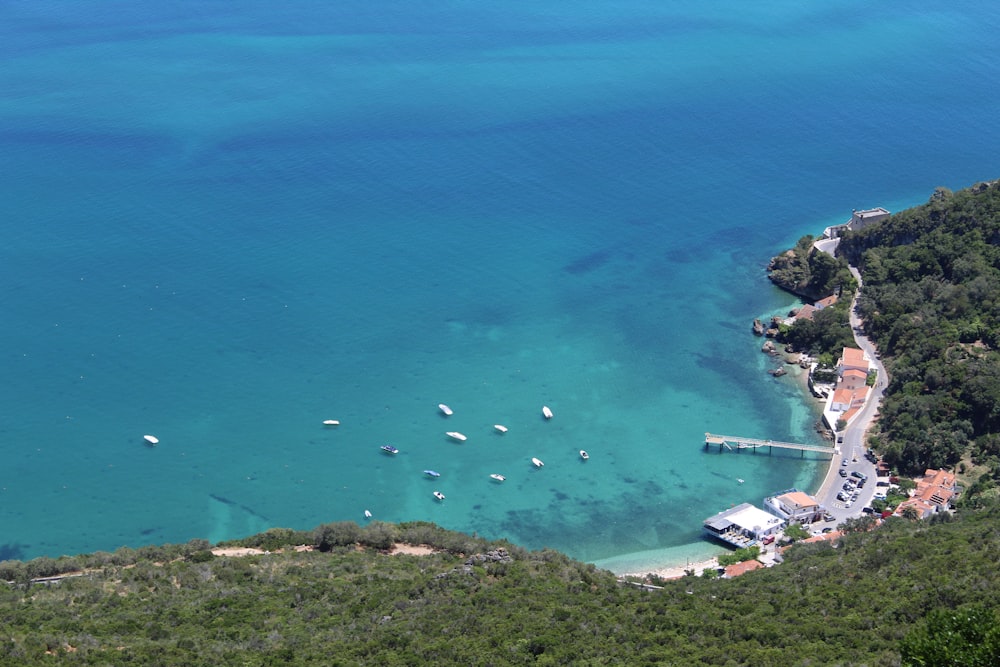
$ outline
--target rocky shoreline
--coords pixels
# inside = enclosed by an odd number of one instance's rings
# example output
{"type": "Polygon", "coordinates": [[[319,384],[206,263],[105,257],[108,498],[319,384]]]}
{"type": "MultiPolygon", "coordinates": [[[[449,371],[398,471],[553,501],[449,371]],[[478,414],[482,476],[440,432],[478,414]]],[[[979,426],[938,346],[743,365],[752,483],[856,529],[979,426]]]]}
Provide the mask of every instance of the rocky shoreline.
{"type": "MultiPolygon", "coordinates": [[[[812,401],[821,402],[827,398],[813,385],[811,374],[815,361],[807,354],[796,352],[791,345],[782,345],[776,339],[779,332],[778,326],[785,320],[778,316],[771,316],[767,326],[759,317],[753,320],[752,331],[755,336],[767,338],[759,350],[763,353],[769,355],[775,365],[766,372],[771,376],[779,378],[789,374],[789,367],[798,367],[799,371],[793,374],[799,381],[803,393],[812,401]]],[[[820,415],[815,424],[815,431],[825,439],[831,440],[835,437],[820,415]]],[[[793,317],[797,311],[789,312],[789,317],[793,317]]]]}

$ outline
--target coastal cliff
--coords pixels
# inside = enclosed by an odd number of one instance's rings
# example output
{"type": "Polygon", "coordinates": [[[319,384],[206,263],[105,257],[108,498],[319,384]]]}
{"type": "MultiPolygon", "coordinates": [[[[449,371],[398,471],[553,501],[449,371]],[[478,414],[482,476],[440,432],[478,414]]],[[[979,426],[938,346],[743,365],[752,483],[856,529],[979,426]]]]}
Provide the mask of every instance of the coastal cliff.
{"type": "Polygon", "coordinates": [[[839,288],[848,290],[854,283],[847,262],[820,251],[813,246],[814,237],[807,235],[799,239],[794,247],[772,258],[767,267],[768,277],[775,285],[808,301],[815,301],[834,293],[839,288]]]}

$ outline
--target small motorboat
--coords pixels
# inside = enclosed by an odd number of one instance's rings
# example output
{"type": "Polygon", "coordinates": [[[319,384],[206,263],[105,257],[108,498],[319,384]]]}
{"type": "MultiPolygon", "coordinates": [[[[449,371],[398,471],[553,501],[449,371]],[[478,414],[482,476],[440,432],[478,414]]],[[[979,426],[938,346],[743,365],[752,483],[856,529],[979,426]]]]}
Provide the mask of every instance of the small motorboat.
{"type": "Polygon", "coordinates": [[[453,414],[453,410],[447,405],[442,403],[438,405],[441,412],[446,416],[450,416],[453,414]]]}
{"type": "Polygon", "coordinates": [[[434,478],[440,477],[441,476],[439,472],[432,470],[427,469],[429,470],[424,470],[423,473],[428,476],[434,478]]]}
{"type": "Polygon", "coordinates": [[[445,495],[439,491],[435,490],[433,493],[433,495],[437,500],[442,501],[445,499],[445,495]]]}
{"type": "Polygon", "coordinates": [[[745,480],[741,478],[738,478],[737,481],[740,485],[744,484],[745,480]]]}
{"type": "Polygon", "coordinates": [[[447,436],[458,441],[463,441],[463,442],[467,440],[467,436],[459,432],[446,432],[447,436]]]}
{"type": "Polygon", "coordinates": [[[340,422],[338,420],[328,419],[323,421],[323,425],[328,427],[332,427],[339,426],[340,422]]]}
{"type": "Polygon", "coordinates": [[[505,476],[501,475],[502,474],[492,473],[494,474],[490,474],[490,478],[498,482],[502,482],[506,480],[505,476]]]}
{"type": "Polygon", "coordinates": [[[547,406],[543,406],[542,409],[542,414],[545,419],[551,419],[553,416],[552,410],[547,406]]]}
{"type": "Polygon", "coordinates": [[[371,519],[372,517],[372,512],[366,509],[364,512],[364,515],[366,519],[371,519]]]}
{"type": "Polygon", "coordinates": [[[582,460],[589,460],[590,456],[588,452],[584,450],[579,450],[579,454],[582,460]]]}
{"type": "Polygon", "coordinates": [[[390,445],[381,445],[381,450],[389,454],[393,455],[398,454],[399,450],[395,447],[390,445]]]}
{"type": "Polygon", "coordinates": [[[144,435],[143,438],[147,444],[154,446],[159,443],[159,439],[152,435],[144,435]]]}
{"type": "Polygon", "coordinates": [[[540,459],[533,457],[531,460],[534,466],[540,468],[544,466],[544,464],[540,459]]]}
{"type": "Polygon", "coordinates": [[[508,428],[505,426],[501,424],[495,424],[494,427],[495,430],[501,433],[505,433],[508,432],[508,428]]]}

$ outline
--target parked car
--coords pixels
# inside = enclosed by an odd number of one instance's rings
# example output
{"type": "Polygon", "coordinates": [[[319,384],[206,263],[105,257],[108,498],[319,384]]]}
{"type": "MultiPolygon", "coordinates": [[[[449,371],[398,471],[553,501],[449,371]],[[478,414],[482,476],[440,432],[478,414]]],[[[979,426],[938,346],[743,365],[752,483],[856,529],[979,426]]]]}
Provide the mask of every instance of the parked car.
{"type": "Polygon", "coordinates": [[[885,492],[881,491],[876,491],[873,495],[874,498],[883,500],[887,498],[885,492]]]}
{"type": "Polygon", "coordinates": [[[845,457],[842,461],[841,466],[845,467],[849,465],[849,463],[847,459],[845,457]]]}
{"type": "Polygon", "coordinates": [[[859,479],[864,478],[864,474],[858,471],[853,471],[849,474],[851,474],[851,476],[859,479]]]}
{"type": "Polygon", "coordinates": [[[877,487],[889,487],[889,482],[885,481],[878,481],[876,484],[877,487]]]}
{"type": "Polygon", "coordinates": [[[838,470],[839,475],[842,477],[846,478],[848,475],[847,471],[842,468],[838,470]]]}

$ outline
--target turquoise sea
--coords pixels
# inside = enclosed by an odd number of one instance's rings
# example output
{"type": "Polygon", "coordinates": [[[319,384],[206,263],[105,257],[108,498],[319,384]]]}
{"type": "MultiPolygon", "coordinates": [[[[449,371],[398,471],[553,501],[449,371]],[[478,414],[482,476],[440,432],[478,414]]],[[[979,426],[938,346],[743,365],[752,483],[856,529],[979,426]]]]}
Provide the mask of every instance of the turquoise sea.
{"type": "Polygon", "coordinates": [[[794,456],[721,455],[702,451],[705,431],[813,442],[815,415],[793,381],[771,379],[749,322],[796,302],[768,284],[763,270],[769,256],[861,208],[880,205],[896,210],[925,201],[936,185],[958,188],[998,176],[1000,17],[977,3],[626,2],[263,1],[146,3],[13,0],[0,4],[0,370],[0,558],[51,556],[202,538],[218,541],[281,526],[305,529],[334,520],[430,520],[448,528],[565,552],[619,570],[662,559],[680,561],[718,550],[699,536],[703,517],[794,485],[811,488],[823,463],[794,456]],[[443,435],[453,429],[469,436],[461,445],[443,435]],[[395,458],[379,452],[387,442],[401,449],[395,458]]]}

